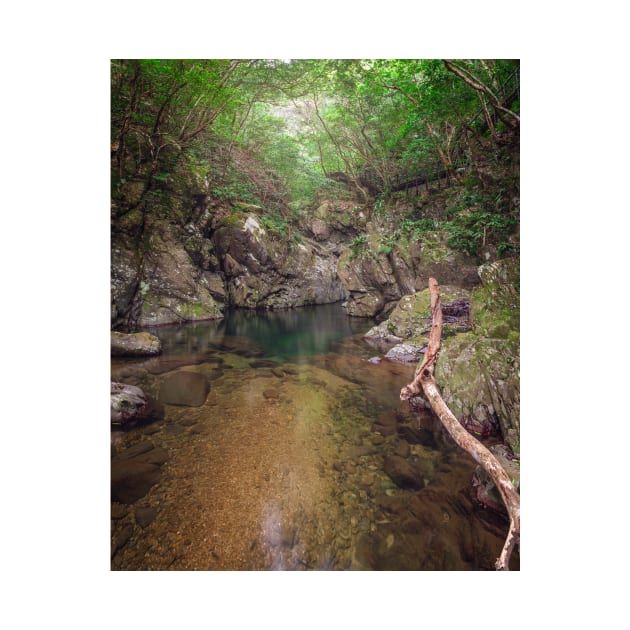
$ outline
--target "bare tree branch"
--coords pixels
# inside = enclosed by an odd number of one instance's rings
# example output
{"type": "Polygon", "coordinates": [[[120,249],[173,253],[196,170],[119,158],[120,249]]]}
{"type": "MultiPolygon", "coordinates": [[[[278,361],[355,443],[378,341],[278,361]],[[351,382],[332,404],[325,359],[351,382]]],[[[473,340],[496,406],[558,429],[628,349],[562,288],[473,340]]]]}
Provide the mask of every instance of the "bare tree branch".
{"type": "Polygon", "coordinates": [[[516,129],[520,124],[520,116],[508,108],[504,107],[501,103],[497,95],[478,78],[464,68],[455,64],[452,60],[444,60],[446,68],[476,90],[485,93],[488,97],[493,107],[501,119],[509,126],[516,129]]]}
{"type": "Polygon", "coordinates": [[[456,443],[473,457],[491,477],[500,494],[507,509],[510,520],[510,525],[504,546],[495,564],[496,570],[509,570],[509,561],[515,545],[520,539],[520,497],[507,474],[495,456],[483,445],[464,429],[442,398],[433,375],[436,361],[439,353],[442,330],[442,314],[438,283],[436,279],[430,277],[429,286],[431,297],[432,323],[428,346],[422,363],[415,372],[413,381],[402,389],[400,395],[401,400],[406,400],[423,391],[430,403],[433,410],[456,443]]]}

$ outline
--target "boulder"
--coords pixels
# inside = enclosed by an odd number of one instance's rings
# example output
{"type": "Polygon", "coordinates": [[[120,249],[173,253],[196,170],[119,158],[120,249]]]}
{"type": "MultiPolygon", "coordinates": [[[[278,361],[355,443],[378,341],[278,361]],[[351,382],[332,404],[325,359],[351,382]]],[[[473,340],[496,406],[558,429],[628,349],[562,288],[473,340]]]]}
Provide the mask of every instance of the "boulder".
{"type": "Polygon", "coordinates": [[[260,217],[250,213],[232,213],[220,221],[213,235],[213,241],[225,275],[227,299],[231,305],[255,309],[284,309],[302,305],[329,303],[345,299],[346,293],[336,273],[336,258],[333,252],[309,238],[292,239],[281,233],[265,227],[260,217]]]}
{"type": "Polygon", "coordinates": [[[135,513],[135,517],[136,521],[140,527],[145,528],[154,520],[157,515],[157,510],[152,507],[142,507],[136,509],[135,513]]]}
{"type": "Polygon", "coordinates": [[[493,425],[516,455],[520,452],[520,324],[519,273],[518,260],[504,259],[480,267],[479,272],[482,284],[473,290],[470,303],[472,331],[455,335],[443,341],[439,359],[436,365],[435,376],[445,401],[458,418],[478,433],[487,433],[493,425]]]}
{"type": "Polygon", "coordinates": [[[180,371],[169,375],[161,382],[158,398],[160,402],[165,404],[198,407],[204,404],[210,389],[210,385],[207,378],[202,374],[196,372],[180,371]]]}
{"type": "Polygon", "coordinates": [[[408,460],[398,455],[391,455],[384,458],[384,471],[392,480],[396,485],[402,488],[422,489],[425,485],[425,478],[429,479],[433,476],[433,472],[426,466],[420,465],[420,462],[415,465],[408,460]]]}
{"type": "Polygon", "coordinates": [[[404,363],[417,363],[422,358],[427,346],[427,341],[418,341],[414,342],[410,341],[404,343],[398,344],[393,347],[385,354],[385,358],[404,363]]]}
{"type": "Polygon", "coordinates": [[[161,475],[160,466],[169,458],[166,450],[162,448],[155,448],[152,442],[144,440],[120,452],[114,453],[111,464],[111,491],[112,501],[124,504],[130,504],[145,496],[153,485],[159,482],[161,475]]]}
{"type": "MultiPolygon", "coordinates": [[[[390,315],[387,321],[380,324],[369,332],[373,336],[392,336],[407,339],[421,335],[426,335],[430,332],[432,321],[430,292],[428,288],[410,295],[406,295],[402,297],[390,315]]],[[[461,308],[462,303],[467,304],[470,299],[470,292],[464,288],[448,285],[440,285],[441,302],[444,310],[448,309],[450,304],[455,303],[461,308]]],[[[468,328],[468,318],[464,316],[461,322],[461,328],[468,328]]],[[[450,325],[455,326],[455,321],[450,325]]]]}
{"type": "Polygon", "coordinates": [[[144,462],[133,459],[121,459],[113,460],[111,466],[111,494],[112,500],[125,504],[130,504],[145,496],[153,485],[155,485],[160,480],[161,472],[159,465],[144,462]]]}
{"type": "Polygon", "coordinates": [[[161,343],[158,337],[147,332],[142,332],[127,334],[111,331],[111,356],[119,357],[122,356],[134,357],[143,356],[152,356],[160,354],[162,351],[161,343]]]}
{"type": "Polygon", "coordinates": [[[136,424],[153,420],[163,419],[164,415],[163,407],[138,387],[128,384],[116,382],[111,382],[111,424],[116,426],[123,427],[132,424],[136,424]]]}

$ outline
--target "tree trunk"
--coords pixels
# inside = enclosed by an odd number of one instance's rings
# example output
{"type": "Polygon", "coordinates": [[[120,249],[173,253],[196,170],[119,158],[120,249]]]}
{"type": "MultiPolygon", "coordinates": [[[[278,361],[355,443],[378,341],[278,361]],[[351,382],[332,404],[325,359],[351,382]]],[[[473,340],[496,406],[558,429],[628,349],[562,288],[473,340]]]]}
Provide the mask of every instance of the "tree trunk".
{"type": "Polygon", "coordinates": [[[516,130],[520,125],[520,116],[508,108],[502,105],[497,95],[480,80],[476,77],[468,70],[457,65],[450,60],[443,60],[446,68],[460,78],[474,89],[487,95],[499,118],[509,127],[516,130]]]}
{"type": "Polygon", "coordinates": [[[429,278],[429,286],[431,295],[432,325],[427,349],[422,363],[415,372],[414,380],[402,389],[400,395],[401,400],[407,400],[423,391],[433,410],[456,443],[465,450],[480,464],[493,480],[506,506],[510,520],[509,530],[501,553],[495,564],[496,570],[509,570],[509,561],[514,547],[520,540],[520,497],[513,486],[509,477],[495,456],[484,446],[464,429],[442,398],[433,375],[435,365],[439,351],[442,331],[442,312],[437,280],[429,278]]]}

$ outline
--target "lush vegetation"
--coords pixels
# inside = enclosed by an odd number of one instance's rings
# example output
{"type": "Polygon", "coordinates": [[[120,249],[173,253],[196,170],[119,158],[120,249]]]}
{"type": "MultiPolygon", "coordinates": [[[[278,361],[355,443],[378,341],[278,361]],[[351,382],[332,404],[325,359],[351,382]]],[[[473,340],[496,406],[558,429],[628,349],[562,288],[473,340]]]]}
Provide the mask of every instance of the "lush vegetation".
{"type": "Polygon", "coordinates": [[[191,203],[177,204],[172,200],[205,194],[223,205],[252,204],[258,207],[267,226],[283,234],[302,212],[325,198],[352,198],[372,212],[388,211],[393,200],[439,175],[458,187],[442,217],[425,217],[416,212],[404,217],[399,229],[420,236],[428,230],[445,229],[451,245],[475,255],[486,242],[494,242],[500,254],[514,253],[515,246],[510,237],[518,227],[518,175],[507,167],[507,148],[517,146],[519,120],[518,61],[504,60],[114,60],[111,67],[112,123],[112,191],[114,227],[127,226],[141,232],[148,218],[160,215],[182,223],[190,220],[191,203]],[[487,177],[493,166],[495,174],[505,170],[500,177],[487,177]]]}

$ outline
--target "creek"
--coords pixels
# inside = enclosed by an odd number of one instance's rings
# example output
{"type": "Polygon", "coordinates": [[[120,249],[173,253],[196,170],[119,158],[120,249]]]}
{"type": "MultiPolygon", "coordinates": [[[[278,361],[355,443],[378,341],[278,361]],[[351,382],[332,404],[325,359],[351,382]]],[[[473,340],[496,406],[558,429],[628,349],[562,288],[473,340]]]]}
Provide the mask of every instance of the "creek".
{"type": "MultiPolygon", "coordinates": [[[[158,399],[165,379],[177,372],[196,372],[210,381],[210,391],[200,406],[164,404],[164,417],[146,425],[112,433],[112,570],[493,570],[507,530],[507,518],[477,506],[471,481],[476,464],[456,447],[429,409],[413,410],[398,398],[401,387],[411,380],[415,366],[383,360],[375,364],[367,359],[383,354],[361,337],[375,322],[348,317],[339,303],[274,312],[230,311],[223,320],[151,329],[162,341],[163,354],[151,359],[112,359],[112,379],[138,385],[158,399]]],[[[519,569],[519,555],[514,555],[510,568],[519,569]]]]}

